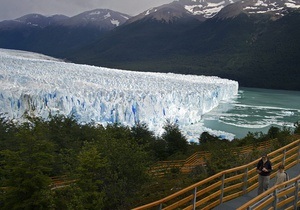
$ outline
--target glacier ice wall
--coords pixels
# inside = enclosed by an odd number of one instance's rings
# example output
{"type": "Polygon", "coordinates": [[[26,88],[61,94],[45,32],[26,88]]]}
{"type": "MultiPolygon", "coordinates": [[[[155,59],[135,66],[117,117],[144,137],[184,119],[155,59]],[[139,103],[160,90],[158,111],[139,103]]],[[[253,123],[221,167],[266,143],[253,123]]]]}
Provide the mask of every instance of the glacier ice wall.
{"type": "Polygon", "coordinates": [[[131,126],[138,122],[145,122],[158,136],[163,131],[162,127],[167,119],[178,124],[182,130],[185,126],[200,122],[202,115],[210,111],[218,105],[220,101],[230,99],[238,93],[238,83],[235,81],[213,77],[159,73],[137,72],[68,63],[53,58],[38,54],[26,52],[0,49],[0,112],[12,119],[21,120],[26,111],[31,115],[47,118],[50,112],[54,114],[59,113],[67,116],[74,115],[79,122],[86,123],[93,121],[103,124],[118,122],[122,124],[131,126]]]}

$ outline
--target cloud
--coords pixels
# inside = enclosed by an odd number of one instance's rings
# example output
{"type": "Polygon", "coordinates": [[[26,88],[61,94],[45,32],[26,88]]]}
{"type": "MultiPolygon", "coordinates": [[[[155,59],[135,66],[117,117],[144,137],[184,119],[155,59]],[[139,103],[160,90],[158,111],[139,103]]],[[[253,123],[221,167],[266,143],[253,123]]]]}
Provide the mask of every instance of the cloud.
{"type": "Polygon", "coordinates": [[[172,0],[112,0],[0,0],[1,7],[0,8],[0,21],[7,19],[14,19],[30,13],[36,13],[48,16],[56,14],[63,14],[69,16],[73,16],[85,11],[96,9],[110,9],[127,14],[132,15],[136,15],[152,7],[153,7],[172,2],[172,0]]]}

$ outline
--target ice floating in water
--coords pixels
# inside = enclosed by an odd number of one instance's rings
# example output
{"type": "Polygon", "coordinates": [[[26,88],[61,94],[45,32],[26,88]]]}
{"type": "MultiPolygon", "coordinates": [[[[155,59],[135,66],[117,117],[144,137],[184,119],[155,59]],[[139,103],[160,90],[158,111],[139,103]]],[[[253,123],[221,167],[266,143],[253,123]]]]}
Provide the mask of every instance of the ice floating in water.
{"type": "Polygon", "coordinates": [[[300,117],[299,100],[300,102],[299,92],[291,91],[244,88],[244,90],[239,90],[239,95],[235,98],[224,104],[221,102],[217,108],[208,113],[203,116],[203,125],[212,129],[215,134],[214,130],[220,130],[234,133],[238,139],[246,136],[248,132],[260,132],[267,133],[270,127],[273,126],[281,128],[285,127],[285,128],[293,130],[295,128],[294,123],[299,121],[300,117]]]}

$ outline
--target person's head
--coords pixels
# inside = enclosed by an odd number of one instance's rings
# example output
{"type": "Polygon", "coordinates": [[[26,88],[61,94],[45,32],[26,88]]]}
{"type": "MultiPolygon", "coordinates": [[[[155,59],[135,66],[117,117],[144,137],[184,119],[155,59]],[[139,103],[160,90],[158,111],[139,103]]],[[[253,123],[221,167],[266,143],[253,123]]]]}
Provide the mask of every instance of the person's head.
{"type": "Polygon", "coordinates": [[[278,170],[283,171],[285,167],[283,166],[285,165],[281,164],[278,166],[278,170]]]}
{"type": "Polygon", "coordinates": [[[268,158],[267,154],[264,153],[262,156],[262,160],[266,161],[268,158]]]}

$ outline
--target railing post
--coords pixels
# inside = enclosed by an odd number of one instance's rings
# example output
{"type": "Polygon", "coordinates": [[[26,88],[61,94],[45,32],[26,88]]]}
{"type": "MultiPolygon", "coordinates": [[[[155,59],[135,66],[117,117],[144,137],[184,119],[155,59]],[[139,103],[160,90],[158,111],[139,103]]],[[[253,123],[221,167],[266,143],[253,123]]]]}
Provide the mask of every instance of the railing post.
{"type": "Polygon", "coordinates": [[[277,203],[278,199],[277,194],[277,189],[275,189],[273,193],[274,198],[273,205],[273,209],[276,210],[277,210],[277,203]]]}
{"type": "Polygon", "coordinates": [[[225,174],[224,172],[222,176],[222,182],[221,187],[220,191],[221,189],[220,201],[221,205],[223,203],[224,189],[225,174]]]}
{"type": "Polygon", "coordinates": [[[247,188],[248,174],[248,166],[245,171],[245,173],[243,183],[243,194],[246,194],[247,188]]]}
{"type": "Polygon", "coordinates": [[[296,180],[295,183],[295,194],[294,205],[296,208],[299,197],[298,195],[299,187],[299,182],[298,184],[299,180],[296,180]]]}
{"type": "Polygon", "coordinates": [[[300,161],[300,142],[299,140],[298,147],[298,164],[300,161]]]}
{"type": "Polygon", "coordinates": [[[158,210],[162,210],[162,207],[163,203],[160,203],[159,206],[158,210]]]}
{"type": "Polygon", "coordinates": [[[285,165],[286,153],[286,149],[283,150],[283,155],[282,164],[285,165]]]}
{"type": "Polygon", "coordinates": [[[196,208],[196,202],[197,196],[196,198],[197,194],[197,187],[195,187],[193,191],[193,193],[194,197],[192,203],[193,201],[192,206],[193,204],[193,210],[197,209],[196,208]]]}

